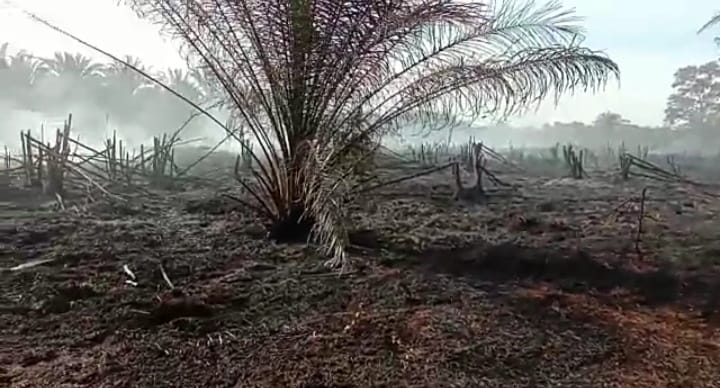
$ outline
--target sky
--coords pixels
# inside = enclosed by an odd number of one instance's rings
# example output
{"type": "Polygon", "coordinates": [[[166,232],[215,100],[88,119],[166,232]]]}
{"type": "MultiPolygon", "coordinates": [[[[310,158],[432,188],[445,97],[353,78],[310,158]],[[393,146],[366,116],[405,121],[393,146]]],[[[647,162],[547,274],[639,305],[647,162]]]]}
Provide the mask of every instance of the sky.
{"type": "MultiPolygon", "coordinates": [[[[592,121],[600,112],[613,111],[640,125],[661,125],[665,103],[670,92],[674,72],[680,67],[693,64],[699,64],[715,59],[720,51],[713,42],[714,34],[720,35],[720,28],[698,35],[696,30],[720,9],[720,1],[696,0],[684,2],[665,0],[563,0],[562,4],[575,10],[577,15],[584,17],[587,47],[604,51],[620,65],[622,82],[609,84],[605,91],[594,95],[584,94],[563,97],[556,107],[552,101],[543,104],[539,110],[511,120],[512,125],[535,125],[557,121],[592,121]]],[[[175,45],[161,38],[156,27],[138,19],[129,9],[118,5],[118,0],[14,0],[26,8],[84,39],[118,56],[129,54],[138,57],[160,69],[183,65],[175,45]]],[[[18,12],[9,8],[0,0],[0,41],[7,41],[13,50],[24,49],[41,56],[58,51],[80,52],[104,60],[102,56],[45,27],[25,18],[18,12]]]]}

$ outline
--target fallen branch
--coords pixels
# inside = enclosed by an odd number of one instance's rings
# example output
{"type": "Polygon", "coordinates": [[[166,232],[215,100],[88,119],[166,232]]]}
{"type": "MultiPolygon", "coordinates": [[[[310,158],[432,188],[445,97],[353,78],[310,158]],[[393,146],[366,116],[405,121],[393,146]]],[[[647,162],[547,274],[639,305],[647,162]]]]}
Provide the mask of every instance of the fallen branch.
{"type": "Polygon", "coordinates": [[[162,276],[167,285],[169,286],[170,290],[174,290],[176,288],[175,287],[167,274],[162,264],[159,265],[159,266],[161,273],[162,276]]]}

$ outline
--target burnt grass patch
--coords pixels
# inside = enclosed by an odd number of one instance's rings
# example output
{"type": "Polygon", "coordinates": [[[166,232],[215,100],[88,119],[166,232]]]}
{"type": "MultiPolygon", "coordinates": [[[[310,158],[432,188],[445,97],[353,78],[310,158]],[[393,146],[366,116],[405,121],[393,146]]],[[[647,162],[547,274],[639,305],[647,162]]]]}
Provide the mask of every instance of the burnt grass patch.
{"type": "Polygon", "coordinates": [[[480,232],[467,232],[475,239],[460,239],[440,231],[481,223],[502,229],[507,216],[497,209],[460,223],[455,209],[389,201],[381,211],[395,216],[373,214],[350,235],[356,268],[343,276],[322,267],[324,259],[304,246],[268,243],[257,220],[238,211],[214,212],[198,198],[189,209],[170,196],[135,214],[102,207],[81,215],[60,212],[32,218],[0,231],[2,246],[0,288],[0,383],[15,387],[177,387],[356,387],[379,386],[545,387],[648,387],[652,386],[715,387],[720,381],[720,352],[713,268],[706,266],[690,270],[674,263],[647,262],[593,245],[584,251],[543,241],[575,233],[576,227],[543,229],[544,220],[528,233],[541,242],[492,242],[476,239],[480,232]],[[421,246],[407,235],[428,239],[415,225],[425,225],[440,243],[421,246]],[[410,233],[401,226],[381,223],[409,217],[410,233]],[[35,260],[38,264],[19,270],[7,269],[35,260]]]}

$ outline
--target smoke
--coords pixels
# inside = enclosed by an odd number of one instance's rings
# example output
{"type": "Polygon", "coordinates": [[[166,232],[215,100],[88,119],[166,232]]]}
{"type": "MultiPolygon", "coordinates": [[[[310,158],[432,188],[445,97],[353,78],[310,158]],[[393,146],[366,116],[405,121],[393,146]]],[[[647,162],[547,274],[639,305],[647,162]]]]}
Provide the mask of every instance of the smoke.
{"type": "MultiPolygon", "coordinates": [[[[153,136],[171,135],[184,125],[192,115],[192,109],[168,109],[161,106],[146,106],[143,112],[138,112],[138,116],[149,118],[150,123],[133,123],[114,117],[108,112],[94,104],[73,103],[62,107],[64,109],[49,109],[45,112],[37,112],[0,102],[0,124],[3,128],[0,132],[0,145],[16,152],[20,150],[20,131],[30,130],[32,134],[38,137],[42,136],[47,141],[51,141],[57,129],[61,129],[69,114],[72,114],[72,136],[90,147],[101,148],[106,140],[114,135],[130,147],[138,147],[142,144],[151,144],[153,136]]],[[[196,140],[192,143],[198,145],[213,146],[224,138],[224,131],[207,118],[195,115],[179,134],[183,140],[196,140]]],[[[227,114],[223,112],[213,112],[222,122],[227,114]]]]}

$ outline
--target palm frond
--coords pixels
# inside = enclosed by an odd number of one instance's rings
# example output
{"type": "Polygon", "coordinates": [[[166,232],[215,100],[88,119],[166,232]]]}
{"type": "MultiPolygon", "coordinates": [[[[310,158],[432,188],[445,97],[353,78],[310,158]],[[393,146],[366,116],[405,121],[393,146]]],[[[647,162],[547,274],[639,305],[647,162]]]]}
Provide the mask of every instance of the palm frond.
{"type": "Polygon", "coordinates": [[[697,32],[698,34],[704,32],[708,29],[713,27],[719,24],[720,22],[720,13],[717,13],[700,28],[697,32]]]}
{"type": "Polygon", "coordinates": [[[372,147],[358,148],[357,144],[374,144],[409,123],[420,123],[432,129],[447,128],[459,114],[469,120],[490,115],[498,118],[527,111],[549,97],[557,100],[561,94],[577,91],[595,91],[605,86],[612,77],[619,78],[619,67],[605,55],[582,46],[582,31],[578,17],[555,2],[539,7],[531,1],[384,0],[125,0],[138,14],[161,25],[166,33],[184,43],[183,52],[192,70],[211,78],[238,122],[258,145],[252,156],[261,163],[252,172],[255,182],[252,191],[272,223],[292,218],[300,208],[305,217],[314,221],[312,236],[340,257],[344,240],[341,223],[344,209],[342,200],[356,179],[355,152],[372,152],[372,147]]]}

